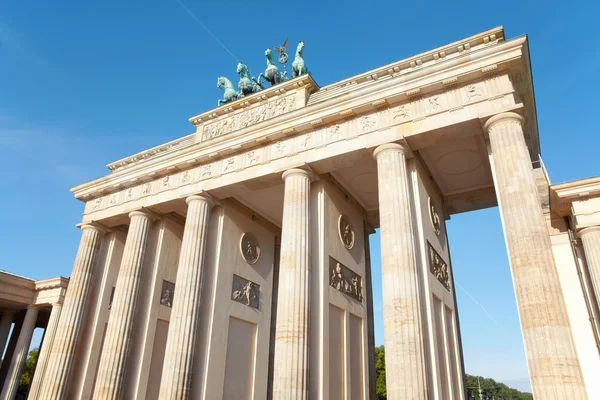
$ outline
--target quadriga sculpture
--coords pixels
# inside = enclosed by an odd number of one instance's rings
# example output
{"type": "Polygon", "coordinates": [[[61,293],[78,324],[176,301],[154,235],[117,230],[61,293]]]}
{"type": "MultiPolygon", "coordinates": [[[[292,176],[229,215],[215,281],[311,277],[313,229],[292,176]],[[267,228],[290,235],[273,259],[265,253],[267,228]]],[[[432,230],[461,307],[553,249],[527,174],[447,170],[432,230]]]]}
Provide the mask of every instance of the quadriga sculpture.
{"type": "Polygon", "coordinates": [[[275,59],[273,53],[269,47],[265,52],[266,59],[267,63],[267,67],[264,73],[259,74],[258,82],[261,82],[261,78],[263,78],[271,84],[272,86],[277,84],[288,80],[286,73],[281,73],[275,63],[275,59]]]}
{"type": "Polygon", "coordinates": [[[304,60],[302,56],[304,46],[304,42],[300,41],[297,47],[295,58],[292,64],[292,70],[293,72],[292,77],[294,78],[308,73],[308,70],[305,64],[304,60]]]}
{"type": "Polygon", "coordinates": [[[237,99],[241,97],[240,93],[236,91],[233,85],[230,80],[222,76],[218,76],[217,87],[224,89],[223,99],[218,100],[218,107],[226,103],[237,99]]]}
{"type": "Polygon", "coordinates": [[[255,78],[251,78],[249,72],[248,68],[244,63],[239,62],[237,68],[237,73],[239,74],[240,78],[238,85],[239,90],[241,95],[243,96],[258,92],[262,90],[263,88],[261,84],[257,82],[255,78]]]}

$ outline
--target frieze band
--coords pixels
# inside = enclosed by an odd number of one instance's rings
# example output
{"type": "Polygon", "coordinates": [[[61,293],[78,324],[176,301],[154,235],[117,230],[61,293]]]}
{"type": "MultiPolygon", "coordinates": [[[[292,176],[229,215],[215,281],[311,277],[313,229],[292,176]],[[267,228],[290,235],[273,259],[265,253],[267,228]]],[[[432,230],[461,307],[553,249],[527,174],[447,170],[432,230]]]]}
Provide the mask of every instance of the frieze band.
{"type": "MultiPolygon", "coordinates": [[[[417,120],[426,117],[432,113],[451,111],[456,106],[484,100],[490,96],[503,91],[497,77],[456,88],[444,94],[427,97],[416,97],[412,101],[334,124],[325,126],[317,126],[314,130],[284,139],[206,164],[117,192],[87,201],[86,213],[91,213],[161,192],[244,169],[254,165],[263,164],[275,159],[315,148],[400,123],[417,120]]],[[[207,124],[202,129],[207,138],[220,136],[247,122],[240,122],[242,113],[248,113],[248,118],[265,118],[264,116],[256,117],[258,111],[246,109],[239,114],[207,124]],[[230,118],[229,123],[220,122],[230,118]],[[214,130],[210,127],[215,124],[214,130]]],[[[296,107],[291,94],[290,104],[287,99],[284,106],[281,98],[272,100],[274,111],[265,111],[270,105],[259,106],[255,110],[263,110],[263,115],[279,115],[296,107]]]]}

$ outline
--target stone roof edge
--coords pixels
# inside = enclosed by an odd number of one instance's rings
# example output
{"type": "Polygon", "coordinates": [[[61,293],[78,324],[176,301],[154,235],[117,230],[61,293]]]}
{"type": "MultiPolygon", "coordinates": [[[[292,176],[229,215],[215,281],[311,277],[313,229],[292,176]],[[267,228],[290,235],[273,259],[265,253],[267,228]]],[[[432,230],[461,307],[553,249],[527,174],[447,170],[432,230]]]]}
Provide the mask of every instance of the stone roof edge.
{"type": "MultiPolygon", "coordinates": [[[[135,167],[135,171],[127,169],[124,171],[117,171],[119,174],[109,174],[75,186],[70,189],[73,194],[80,200],[87,201],[95,196],[91,192],[107,192],[108,188],[113,187],[121,187],[127,182],[122,180],[127,177],[120,177],[121,172],[129,171],[129,175],[134,172],[139,173],[135,167]]],[[[526,37],[519,37],[502,42],[509,47],[520,46],[526,41],[526,37]]],[[[177,152],[178,153],[182,151],[189,151],[197,146],[192,145],[184,148],[180,148],[177,152]]],[[[152,161],[163,157],[152,157],[152,161]]],[[[312,109],[316,106],[316,104],[309,107],[312,109]]],[[[491,30],[483,33],[495,32],[491,30]]],[[[323,107],[321,102],[318,107],[323,107]]],[[[479,37],[484,34],[480,34],[479,37]]]]}
{"type": "Polygon", "coordinates": [[[141,160],[153,157],[160,153],[165,154],[169,153],[178,149],[177,145],[178,145],[187,140],[191,140],[192,144],[194,142],[195,132],[184,136],[145,150],[110,163],[105,166],[110,170],[114,171],[141,160]]]}
{"type": "MultiPolygon", "coordinates": [[[[193,116],[188,120],[195,125],[204,122],[246,107],[269,98],[306,85],[311,86],[313,91],[327,91],[331,89],[345,86],[350,82],[360,82],[370,80],[373,76],[382,77],[397,72],[414,62],[421,63],[423,59],[433,58],[441,53],[448,55],[458,51],[458,47],[467,45],[473,47],[488,38],[495,38],[491,41],[504,39],[504,29],[502,25],[481,33],[408,57],[329,84],[320,88],[311,75],[304,75],[276,86],[237,100],[223,106],[214,108],[193,116]]],[[[145,159],[169,153],[178,149],[177,145],[190,139],[193,145],[194,133],[187,135],[145,150],[110,163],[105,166],[110,170],[114,171],[145,159]]]]}
{"type": "Polygon", "coordinates": [[[597,176],[551,185],[550,190],[555,193],[557,197],[563,200],[573,200],[581,197],[585,197],[600,194],[600,176],[597,176]]]}
{"type": "Polygon", "coordinates": [[[424,59],[433,58],[443,52],[447,55],[459,51],[457,47],[467,45],[474,48],[474,45],[482,43],[493,35],[495,35],[495,40],[505,40],[503,26],[499,26],[488,30],[453,42],[409,57],[395,61],[386,65],[369,70],[364,72],[324,86],[319,89],[319,91],[326,91],[338,87],[344,86],[351,82],[355,81],[360,82],[368,80],[375,75],[379,77],[388,75],[397,69],[399,71],[401,66],[424,59]]]}

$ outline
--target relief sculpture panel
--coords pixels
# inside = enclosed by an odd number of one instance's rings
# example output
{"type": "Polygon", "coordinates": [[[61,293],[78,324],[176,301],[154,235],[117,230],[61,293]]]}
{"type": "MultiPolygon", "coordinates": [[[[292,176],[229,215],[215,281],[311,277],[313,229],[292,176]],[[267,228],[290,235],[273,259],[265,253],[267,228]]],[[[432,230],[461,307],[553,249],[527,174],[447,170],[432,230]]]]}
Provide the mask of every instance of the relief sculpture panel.
{"type": "Polygon", "coordinates": [[[362,288],[363,290],[362,277],[330,256],[329,271],[329,285],[337,290],[354,299],[360,302],[363,300],[362,288]]]}
{"type": "Polygon", "coordinates": [[[428,246],[429,258],[429,263],[430,271],[445,288],[450,292],[449,272],[448,265],[437,252],[429,242],[427,242],[428,246]]]}
{"type": "Polygon", "coordinates": [[[204,125],[202,129],[202,134],[201,141],[209,140],[232,132],[264,121],[294,110],[296,109],[296,103],[294,95],[290,95],[272,100],[256,107],[244,110],[225,118],[213,122],[209,122],[204,125]]]}
{"type": "Polygon", "coordinates": [[[234,274],[233,276],[232,289],[231,299],[235,301],[246,305],[250,307],[258,309],[259,305],[260,285],[259,285],[244,278],[234,274]]]}

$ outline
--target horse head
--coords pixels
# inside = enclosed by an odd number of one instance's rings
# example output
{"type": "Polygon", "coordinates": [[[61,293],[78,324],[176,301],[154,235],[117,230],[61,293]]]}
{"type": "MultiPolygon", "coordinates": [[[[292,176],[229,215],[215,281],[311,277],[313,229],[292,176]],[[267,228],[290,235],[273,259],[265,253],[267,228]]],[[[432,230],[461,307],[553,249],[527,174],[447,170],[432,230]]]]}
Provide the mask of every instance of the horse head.
{"type": "Polygon", "coordinates": [[[267,58],[267,63],[270,64],[275,64],[275,59],[272,52],[270,48],[267,48],[265,51],[265,55],[267,58]]]}
{"type": "Polygon", "coordinates": [[[222,76],[219,76],[217,82],[217,87],[220,88],[224,86],[225,84],[225,80],[226,78],[222,76]]]}
{"type": "Polygon", "coordinates": [[[248,74],[248,69],[246,65],[240,62],[239,61],[237,68],[237,72],[240,76],[244,76],[248,74]]]}
{"type": "Polygon", "coordinates": [[[297,53],[298,54],[302,54],[304,46],[304,42],[303,41],[299,41],[297,48],[296,54],[297,53]]]}

